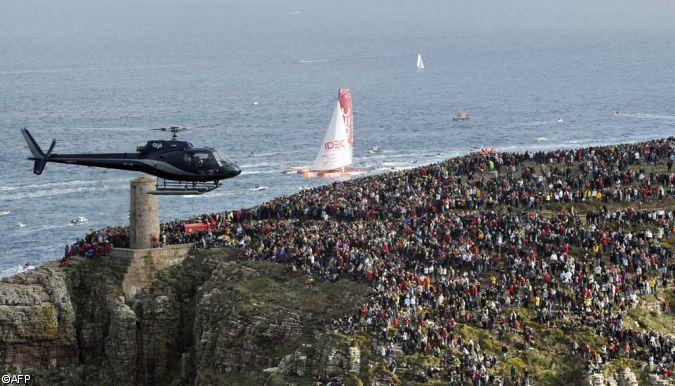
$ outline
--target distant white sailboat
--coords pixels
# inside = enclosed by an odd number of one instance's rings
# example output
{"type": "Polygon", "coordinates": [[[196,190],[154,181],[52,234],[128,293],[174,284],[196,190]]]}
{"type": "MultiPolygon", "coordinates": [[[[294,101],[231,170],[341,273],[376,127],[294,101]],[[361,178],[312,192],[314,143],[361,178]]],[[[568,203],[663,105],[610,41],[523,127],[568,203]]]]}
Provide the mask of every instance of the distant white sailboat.
{"type": "Polygon", "coordinates": [[[420,53],[418,53],[417,62],[416,66],[418,70],[423,70],[424,68],[424,66],[422,58],[420,53]]]}
{"type": "Polygon", "coordinates": [[[329,178],[344,177],[363,174],[363,171],[348,167],[352,164],[353,154],[353,118],[351,94],[349,89],[340,89],[339,94],[327,132],[315,159],[312,165],[309,169],[301,171],[304,177],[325,177],[329,178]]]}

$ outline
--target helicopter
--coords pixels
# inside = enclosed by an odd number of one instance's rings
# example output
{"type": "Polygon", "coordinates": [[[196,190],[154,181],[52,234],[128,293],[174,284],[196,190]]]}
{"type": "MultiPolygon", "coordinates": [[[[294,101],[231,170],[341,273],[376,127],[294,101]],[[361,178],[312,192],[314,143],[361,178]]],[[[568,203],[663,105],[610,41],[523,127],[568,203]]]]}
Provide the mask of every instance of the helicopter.
{"type": "MultiPolygon", "coordinates": [[[[21,131],[32,154],[28,159],[34,161],[33,172],[38,175],[42,173],[47,162],[51,162],[143,172],[157,177],[156,189],[148,193],[159,195],[199,195],[214,190],[221,185],[221,180],[232,178],[240,174],[241,169],[220,152],[210,147],[195,148],[191,143],[177,140],[177,134],[189,128],[172,126],[165,128],[152,129],[173,133],[170,140],[149,140],[145,145],[137,147],[136,152],[130,153],[82,154],[51,154],[57,141],[53,139],[46,153],[39,146],[28,130],[24,128],[21,131]]],[[[214,126],[216,125],[195,126],[190,129],[214,126]]]]}

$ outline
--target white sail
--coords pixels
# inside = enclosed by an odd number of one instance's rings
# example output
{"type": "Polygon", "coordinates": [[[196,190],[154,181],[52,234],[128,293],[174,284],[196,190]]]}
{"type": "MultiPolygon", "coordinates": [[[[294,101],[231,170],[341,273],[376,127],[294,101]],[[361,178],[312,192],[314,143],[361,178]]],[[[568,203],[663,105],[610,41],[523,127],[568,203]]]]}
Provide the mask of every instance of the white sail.
{"type": "Polygon", "coordinates": [[[417,62],[417,69],[424,69],[424,65],[422,59],[421,54],[418,53],[417,62]]]}
{"type": "Polygon", "coordinates": [[[348,166],[352,163],[352,156],[353,150],[349,140],[349,134],[339,99],[336,105],[327,131],[318,153],[310,170],[322,171],[339,169],[348,166]]]}

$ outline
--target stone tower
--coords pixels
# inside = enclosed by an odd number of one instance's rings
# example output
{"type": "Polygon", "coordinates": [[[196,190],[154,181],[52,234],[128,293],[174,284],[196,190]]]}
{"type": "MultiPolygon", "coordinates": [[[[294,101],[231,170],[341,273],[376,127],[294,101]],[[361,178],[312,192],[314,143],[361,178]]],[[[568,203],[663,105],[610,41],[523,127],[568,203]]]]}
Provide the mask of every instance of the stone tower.
{"type": "Polygon", "coordinates": [[[143,249],[152,248],[152,239],[159,240],[160,235],[159,216],[159,200],[157,196],[148,193],[156,188],[155,180],[148,177],[139,177],[132,180],[130,186],[130,213],[129,236],[130,249],[143,249]]]}

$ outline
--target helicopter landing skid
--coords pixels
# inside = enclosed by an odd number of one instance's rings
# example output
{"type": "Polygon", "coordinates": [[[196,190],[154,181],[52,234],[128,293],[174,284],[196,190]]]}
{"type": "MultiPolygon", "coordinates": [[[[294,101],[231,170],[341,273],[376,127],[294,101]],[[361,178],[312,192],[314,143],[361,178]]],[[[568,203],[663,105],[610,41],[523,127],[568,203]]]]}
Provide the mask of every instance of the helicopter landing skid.
{"type": "Polygon", "coordinates": [[[181,181],[166,180],[158,177],[156,185],[156,190],[148,192],[148,194],[159,195],[200,195],[212,191],[220,186],[220,182],[203,182],[181,181]]]}

